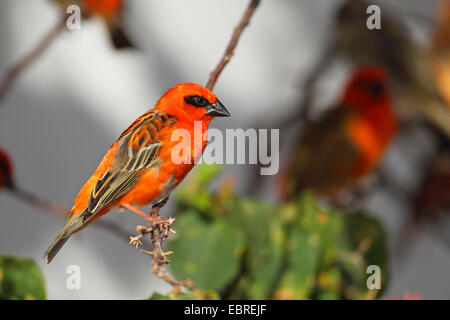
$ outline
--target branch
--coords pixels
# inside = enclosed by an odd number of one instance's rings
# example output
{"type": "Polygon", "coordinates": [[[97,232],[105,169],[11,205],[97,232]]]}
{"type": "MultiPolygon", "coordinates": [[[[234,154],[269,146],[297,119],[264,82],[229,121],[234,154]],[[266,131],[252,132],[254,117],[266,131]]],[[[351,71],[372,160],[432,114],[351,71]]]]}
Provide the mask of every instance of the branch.
{"type": "Polygon", "coordinates": [[[228,64],[234,54],[234,51],[237,45],[243,31],[249,24],[252,16],[255,10],[259,4],[261,0],[251,0],[249,5],[244,14],[240,22],[235,28],[232,36],[223,56],[214,70],[210,74],[209,79],[205,87],[212,91],[218,78],[227,64],[228,64]]]}
{"type": "Polygon", "coordinates": [[[36,48],[27,55],[17,62],[7,73],[0,83],[0,100],[3,98],[10,88],[14,83],[19,75],[38,58],[42,55],[42,54],[49,46],[58,35],[64,30],[66,22],[66,15],[64,14],[63,16],[57,23],[44,37],[40,42],[36,48]]]}
{"type": "Polygon", "coordinates": [[[147,235],[150,235],[153,247],[153,251],[139,250],[142,252],[152,257],[152,272],[158,277],[173,286],[175,290],[180,291],[184,286],[192,290],[195,288],[194,283],[190,280],[176,281],[163,266],[169,264],[170,260],[166,257],[174,252],[164,252],[162,248],[162,244],[165,239],[167,239],[169,232],[175,233],[175,231],[170,228],[175,219],[174,218],[164,219],[160,217],[159,210],[164,206],[166,202],[160,204],[154,205],[149,215],[138,209],[127,205],[126,208],[136,213],[140,216],[144,215],[148,217],[145,220],[149,222],[146,226],[137,226],[136,229],[140,234],[131,238],[129,243],[137,248],[142,244],[141,239],[147,235]]]}
{"type": "MultiPolygon", "coordinates": [[[[6,189],[10,191],[12,195],[16,196],[20,200],[27,203],[32,206],[40,209],[44,212],[61,218],[66,219],[70,211],[70,209],[62,205],[43,199],[36,195],[19,187],[14,184],[13,186],[6,189]]],[[[107,221],[97,220],[93,225],[113,233],[120,237],[122,239],[128,239],[128,232],[127,232],[119,226],[113,223],[107,221]]]]}

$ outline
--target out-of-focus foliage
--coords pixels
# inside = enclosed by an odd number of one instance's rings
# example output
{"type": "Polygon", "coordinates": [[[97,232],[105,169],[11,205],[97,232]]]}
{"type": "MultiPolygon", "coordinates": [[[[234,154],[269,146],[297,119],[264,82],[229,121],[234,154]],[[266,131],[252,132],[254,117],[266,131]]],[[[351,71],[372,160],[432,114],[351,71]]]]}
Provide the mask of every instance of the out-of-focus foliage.
{"type": "Polygon", "coordinates": [[[171,268],[175,275],[181,278],[190,278],[201,288],[217,289],[222,287],[232,280],[239,271],[239,263],[244,247],[244,235],[242,230],[235,228],[228,220],[218,220],[211,223],[206,222],[193,212],[184,212],[177,222],[178,233],[177,240],[170,243],[170,250],[178,253],[176,258],[171,268]]]}
{"type": "Polygon", "coordinates": [[[0,256],[0,299],[22,299],[35,300],[33,299],[41,300],[46,298],[45,281],[41,270],[34,260],[26,258],[10,257],[0,256]]]}
{"type": "MultiPolygon", "coordinates": [[[[376,296],[381,292],[369,292],[366,283],[368,277],[367,266],[378,265],[381,269],[381,288],[385,288],[387,281],[387,259],[385,234],[379,223],[362,212],[345,213],[320,207],[312,195],[306,192],[293,201],[276,205],[259,200],[239,197],[233,192],[232,181],[226,180],[215,193],[208,190],[209,183],[221,170],[216,166],[201,166],[178,193],[176,207],[177,216],[176,227],[177,233],[169,242],[168,249],[173,251],[170,268],[176,278],[181,279],[189,278],[195,282],[196,289],[189,292],[174,291],[165,296],[155,292],[149,299],[164,299],[172,300],[193,299],[344,299],[362,299],[376,296]]],[[[45,284],[42,272],[34,261],[30,259],[0,256],[0,299],[46,299],[45,284]]]]}
{"type": "MultiPolygon", "coordinates": [[[[200,166],[195,173],[178,192],[176,205],[177,219],[175,226],[177,233],[169,242],[169,250],[173,250],[170,267],[175,277],[179,279],[191,278],[199,290],[217,290],[224,299],[361,299],[378,296],[368,290],[366,282],[369,275],[366,271],[368,266],[374,264],[381,268],[382,288],[386,287],[387,271],[387,257],[385,233],[378,222],[362,212],[340,212],[320,207],[312,195],[306,192],[291,202],[277,205],[258,200],[238,197],[233,191],[232,183],[228,179],[214,192],[208,191],[209,182],[221,171],[215,166],[200,166]]],[[[151,298],[174,298],[166,296],[155,295],[151,298]]]]}
{"type": "Polygon", "coordinates": [[[163,295],[158,293],[154,293],[150,296],[149,300],[219,300],[220,298],[219,294],[215,291],[211,290],[204,291],[200,290],[196,290],[187,293],[183,293],[173,292],[167,295],[163,295]]]}

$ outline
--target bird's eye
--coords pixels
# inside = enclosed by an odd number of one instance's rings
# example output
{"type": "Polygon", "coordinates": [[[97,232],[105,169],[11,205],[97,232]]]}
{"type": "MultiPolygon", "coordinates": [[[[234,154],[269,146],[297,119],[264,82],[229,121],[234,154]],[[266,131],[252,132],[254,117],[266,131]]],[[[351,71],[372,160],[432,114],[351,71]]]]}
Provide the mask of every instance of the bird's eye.
{"type": "Polygon", "coordinates": [[[197,107],[204,107],[209,105],[210,103],[204,97],[200,96],[188,96],[183,99],[187,102],[187,103],[197,107]]]}
{"type": "Polygon", "coordinates": [[[368,82],[363,84],[365,89],[372,97],[377,98],[379,97],[384,93],[385,89],[384,85],[382,83],[378,82],[368,82]]]}

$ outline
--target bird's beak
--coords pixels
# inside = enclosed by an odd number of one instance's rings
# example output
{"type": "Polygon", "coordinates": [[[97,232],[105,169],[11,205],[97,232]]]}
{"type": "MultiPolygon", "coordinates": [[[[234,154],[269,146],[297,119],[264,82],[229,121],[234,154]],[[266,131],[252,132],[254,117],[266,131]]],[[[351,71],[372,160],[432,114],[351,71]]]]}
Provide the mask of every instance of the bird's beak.
{"type": "Polygon", "coordinates": [[[231,115],[230,114],[223,104],[217,99],[216,101],[217,102],[206,107],[207,112],[204,114],[217,117],[228,117],[231,115]]]}

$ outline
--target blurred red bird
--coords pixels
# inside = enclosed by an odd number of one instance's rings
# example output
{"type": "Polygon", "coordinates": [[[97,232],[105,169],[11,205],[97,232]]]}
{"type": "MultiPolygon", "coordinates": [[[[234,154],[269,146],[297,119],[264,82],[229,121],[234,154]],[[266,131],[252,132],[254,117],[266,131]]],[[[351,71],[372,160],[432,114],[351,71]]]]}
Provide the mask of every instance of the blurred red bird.
{"type": "Polygon", "coordinates": [[[93,16],[99,16],[105,23],[109,33],[113,45],[116,49],[135,48],[134,44],[130,40],[123,28],[124,0],[82,0],[80,3],[80,0],[53,0],[61,6],[65,11],[68,6],[73,5],[81,6],[81,10],[84,18],[89,18],[93,16]]]}
{"type": "Polygon", "coordinates": [[[215,117],[229,117],[229,112],[211,91],[199,85],[191,83],[177,85],[166,92],[156,104],[154,108],[145,113],[131,124],[112,145],[93,174],[81,189],[75,200],[66,224],[45,253],[49,263],[73,233],[78,232],[115,207],[126,206],[140,207],[150,204],[154,205],[166,201],[172,190],[180,183],[193,167],[202,154],[207,142],[203,140],[190,143],[189,161],[180,162],[172,160],[172,152],[176,146],[180,144],[179,140],[173,141],[172,134],[177,130],[182,129],[194,138],[194,122],[201,121],[202,134],[205,134],[211,120],[215,117]]]}
{"type": "Polygon", "coordinates": [[[107,27],[113,44],[116,49],[129,48],[135,47],[134,46],[126,34],[123,29],[122,17],[123,9],[123,0],[83,0],[83,12],[88,15],[97,15],[101,17],[105,22],[107,27]]]}
{"type": "Polygon", "coordinates": [[[391,140],[396,130],[396,119],[393,112],[387,86],[387,73],[382,69],[375,66],[365,66],[358,69],[351,79],[345,91],[340,105],[327,111],[322,118],[306,127],[297,145],[285,172],[281,177],[281,191],[283,198],[290,199],[304,189],[309,188],[321,194],[331,196],[344,188],[353,186],[360,179],[372,171],[378,164],[388,144],[391,140]]]}

